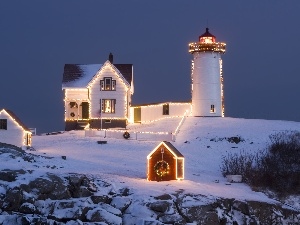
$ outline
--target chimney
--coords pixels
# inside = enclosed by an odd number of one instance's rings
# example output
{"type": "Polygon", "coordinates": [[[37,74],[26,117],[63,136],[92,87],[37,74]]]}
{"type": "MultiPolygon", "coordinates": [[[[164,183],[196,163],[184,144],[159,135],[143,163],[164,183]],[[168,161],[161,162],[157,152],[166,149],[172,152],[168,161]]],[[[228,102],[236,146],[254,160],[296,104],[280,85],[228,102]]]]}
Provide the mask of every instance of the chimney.
{"type": "Polygon", "coordinates": [[[113,65],[113,55],[114,54],[110,53],[108,59],[113,65]]]}

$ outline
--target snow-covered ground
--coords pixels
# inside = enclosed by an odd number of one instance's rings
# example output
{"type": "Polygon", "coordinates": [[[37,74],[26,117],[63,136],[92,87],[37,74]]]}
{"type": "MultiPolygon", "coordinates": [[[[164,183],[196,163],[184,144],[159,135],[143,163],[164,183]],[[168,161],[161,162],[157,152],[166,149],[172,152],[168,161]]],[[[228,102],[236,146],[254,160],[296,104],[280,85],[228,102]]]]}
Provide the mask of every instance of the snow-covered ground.
{"type": "MultiPolygon", "coordinates": [[[[227,118],[198,118],[188,117],[183,124],[176,138],[176,142],[171,142],[185,157],[185,179],[181,181],[157,182],[146,181],[147,155],[161,142],[155,141],[145,141],[92,137],[85,137],[83,131],[72,131],[61,134],[37,136],[33,136],[33,147],[37,150],[31,153],[55,158],[41,158],[39,162],[30,163],[20,160],[15,164],[16,160],[9,157],[0,163],[0,169],[19,169],[34,170],[31,176],[37,173],[51,172],[60,173],[79,173],[96,175],[114,184],[116,188],[131,187],[137,195],[159,195],[168,192],[175,192],[183,188],[186,192],[211,196],[272,202],[269,198],[262,193],[253,191],[244,183],[233,183],[229,186],[226,180],[221,174],[220,167],[222,156],[231,153],[243,151],[256,151],[264,148],[268,141],[268,136],[277,132],[287,130],[300,130],[300,123],[296,122],[227,118]],[[237,144],[222,140],[224,137],[239,136],[245,140],[237,144]],[[97,140],[106,140],[107,144],[97,144],[97,140]],[[60,156],[67,156],[65,160],[60,156]]],[[[158,132],[174,132],[181,118],[160,120],[154,123],[141,125],[133,125],[128,128],[132,130],[158,132]]]]}

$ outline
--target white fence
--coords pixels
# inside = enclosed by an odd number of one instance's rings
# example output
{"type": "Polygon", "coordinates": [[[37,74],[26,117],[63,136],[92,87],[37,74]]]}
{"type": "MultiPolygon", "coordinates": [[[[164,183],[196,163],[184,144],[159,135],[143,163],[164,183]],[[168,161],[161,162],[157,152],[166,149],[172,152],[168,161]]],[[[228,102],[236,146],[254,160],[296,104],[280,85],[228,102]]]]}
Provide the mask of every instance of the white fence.
{"type": "MultiPolygon", "coordinates": [[[[168,132],[133,132],[127,131],[130,135],[129,140],[152,141],[175,141],[175,137],[172,133],[168,132]]],[[[91,130],[85,130],[85,136],[88,137],[97,137],[123,139],[124,139],[123,133],[124,135],[125,131],[126,130],[93,130],[89,129],[91,130]]]]}

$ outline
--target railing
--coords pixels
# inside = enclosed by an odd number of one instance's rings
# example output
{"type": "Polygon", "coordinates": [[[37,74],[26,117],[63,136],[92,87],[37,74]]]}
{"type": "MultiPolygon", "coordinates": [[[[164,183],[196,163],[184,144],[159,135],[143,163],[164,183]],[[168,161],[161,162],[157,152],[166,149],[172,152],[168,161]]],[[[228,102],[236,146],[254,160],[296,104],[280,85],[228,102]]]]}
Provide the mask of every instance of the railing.
{"type": "MultiPolygon", "coordinates": [[[[129,140],[149,141],[171,141],[173,140],[173,136],[171,132],[131,132],[127,130],[127,131],[130,135],[129,140]]],[[[88,137],[98,137],[109,138],[124,139],[124,134],[126,130],[95,130],[89,129],[91,130],[85,130],[85,136],[88,137]]]]}
{"type": "Polygon", "coordinates": [[[186,110],[176,129],[172,136],[172,141],[174,141],[175,143],[176,137],[176,136],[179,132],[181,127],[185,120],[189,112],[190,111],[186,110]]]}
{"type": "Polygon", "coordinates": [[[217,42],[219,43],[190,43],[189,46],[189,51],[190,53],[197,52],[213,51],[214,52],[225,53],[226,44],[225,43],[221,43],[217,42]]]}

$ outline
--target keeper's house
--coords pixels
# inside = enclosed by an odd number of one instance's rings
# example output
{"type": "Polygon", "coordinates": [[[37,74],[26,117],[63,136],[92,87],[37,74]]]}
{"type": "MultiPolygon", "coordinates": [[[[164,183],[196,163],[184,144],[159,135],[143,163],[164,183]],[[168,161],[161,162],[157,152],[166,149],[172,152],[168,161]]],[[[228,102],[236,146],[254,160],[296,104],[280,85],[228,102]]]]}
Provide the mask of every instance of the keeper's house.
{"type": "Polygon", "coordinates": [[[163,141],[147,156],[147,180],[152,181],[158,181],[179,180],[184,179],[184,156],[169,142],[163,141]]]}
{"type": "Polygon", "coordinates": [[[133,75],[133,64],[113,64],[113,54],[109,54],[109,59],[103,64],[65,64],[64,69],[62,87],[64,92],[65,114],[65,130],[96,129],[121,128],[126,128],[127,123],[145,123],[172,117],[181,117],[191,112],[191,102],[172,102],[145,104],[132,106],[131,101],[134,92],[133,75]]]}
{"type": "Polygon", "coordinates": [[[26,146],[31,146],[31,137],[32,133],[13,112],[7,109],[2,109],[0,112],[0,142],[8,144],[11,144],[19,147],[26,146]]]}
{"type": "Polygon", "coordinates": [[[62,88],[64,92],[65,112],[65,130],[75,130],[87,128],[96,129],[103,129],[120,127],[125,128],[129,120],[130,114],[131,97],[134,92],[133,77],[133,69],[132,64],[113,64],[113,57],[110,53],[109,58],[104,64],[66,64],[64,68],[63,81],[62,88]]]}

